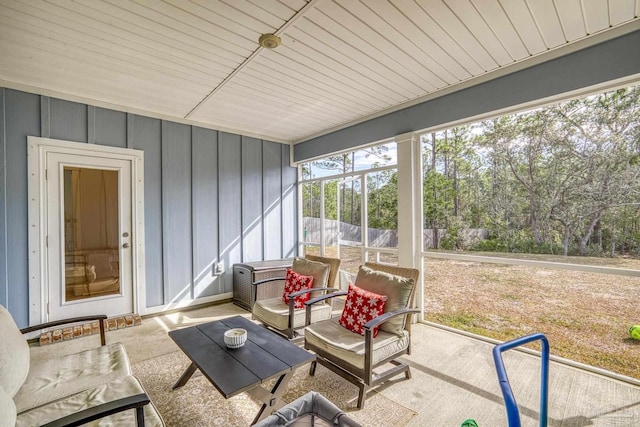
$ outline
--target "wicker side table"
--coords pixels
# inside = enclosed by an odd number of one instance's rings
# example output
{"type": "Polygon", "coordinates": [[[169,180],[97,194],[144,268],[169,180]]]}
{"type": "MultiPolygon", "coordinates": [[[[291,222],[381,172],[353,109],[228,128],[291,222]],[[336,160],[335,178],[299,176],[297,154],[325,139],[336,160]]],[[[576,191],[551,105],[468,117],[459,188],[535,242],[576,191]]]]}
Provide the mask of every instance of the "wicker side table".
{"type": "Polygon", "coordinates": [[[258,300],[267,299],[277,297],[282,295],[284,288],[284,281],[276,281],[259,286],[257,290],[253,283],[261,280],[278,277],[284,277],[286,272],[286,268],[291,267],[294,258],[286,258],[288,259],[273,260],[233,264],[233,302],[237,305],[251,312],[253,304],[258,300]]]}

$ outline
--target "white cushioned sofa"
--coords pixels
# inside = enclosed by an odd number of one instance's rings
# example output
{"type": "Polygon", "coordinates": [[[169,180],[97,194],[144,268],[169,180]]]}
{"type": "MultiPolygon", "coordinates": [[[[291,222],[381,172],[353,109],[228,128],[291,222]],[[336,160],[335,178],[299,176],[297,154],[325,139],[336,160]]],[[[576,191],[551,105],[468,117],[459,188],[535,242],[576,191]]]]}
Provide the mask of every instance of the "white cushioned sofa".
{"type": "Polygon", "coordinates": [[[139,382],[132,374],[128,357],[121,343],[105,345],[103,321],[107,316],[94,316],[72,319],[74,322],[100,320],[102,346],[92,349],[36,363],[31,361],[29,345],[23,334],[41,329],[65,324],[69,321],[57,321],[20,330],[7,310],[0,304],[0,427],[29,426],[73,426],[78,425],[101,426],[127,425],[165,426],[163,421],[139,382]]]}

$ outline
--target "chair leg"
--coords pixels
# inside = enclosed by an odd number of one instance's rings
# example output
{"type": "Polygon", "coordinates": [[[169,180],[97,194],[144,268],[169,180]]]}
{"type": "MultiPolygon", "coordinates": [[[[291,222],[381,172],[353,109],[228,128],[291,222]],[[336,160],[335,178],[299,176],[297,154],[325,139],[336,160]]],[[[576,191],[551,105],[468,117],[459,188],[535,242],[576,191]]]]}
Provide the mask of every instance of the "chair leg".
{"type": "Polygon", "coordinates": [[[364,383],[360,383],[359,385],[358,383],[359,391],[357,406],[358,409],[363,409],[365,401],[366,395],[366,391],[367,387],[364,383]]]}
{"type": "Polygon", "coordinates": [[[315,360],[311,362],[310,367],[309,374],[310,376],[314,376],[315,375],[316,365],[317,367],[317,363],[315,360]]]}
{"type": "Polygon", "coordinates": [[[410,368],[408,366],[407,369],[405,372],[405,378],[407,379],[411,379],[412,375],[411,374],[410,368]]]}

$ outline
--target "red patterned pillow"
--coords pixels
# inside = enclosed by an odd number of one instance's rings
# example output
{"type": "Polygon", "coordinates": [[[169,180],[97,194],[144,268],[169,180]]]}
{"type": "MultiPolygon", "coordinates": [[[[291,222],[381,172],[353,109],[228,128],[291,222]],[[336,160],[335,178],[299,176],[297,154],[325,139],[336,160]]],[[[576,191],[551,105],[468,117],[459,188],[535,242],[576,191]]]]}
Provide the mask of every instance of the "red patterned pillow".
{"type": "MultiPolygon", "coordinates": [[[[283,300],[285,304],[289,305],[289,300],[288,295],[295,292],[312,288],[313,282],[313,276],[305,276],[295,272],[291,268],[287,268],[286,273],[283,300]]],[[[304,303],[310,299],[312,293],[308,293],[294,297],[294,307],[299,309],[304,308],[304,303]]]]}
{"type": "MultiPolygon", "coordinates": [[[[364,330],[363,325],[372,319],[384,313],[384,306],[388,296],[379,295],[357,287],[353,284],[349,284],[348,292],[345,304],[339,322],[340,325],[360,335],[364,335],[364,330]]],[[[378,327],[373,328],[373,337],[376,337],[378,333],[378,327]]]]}

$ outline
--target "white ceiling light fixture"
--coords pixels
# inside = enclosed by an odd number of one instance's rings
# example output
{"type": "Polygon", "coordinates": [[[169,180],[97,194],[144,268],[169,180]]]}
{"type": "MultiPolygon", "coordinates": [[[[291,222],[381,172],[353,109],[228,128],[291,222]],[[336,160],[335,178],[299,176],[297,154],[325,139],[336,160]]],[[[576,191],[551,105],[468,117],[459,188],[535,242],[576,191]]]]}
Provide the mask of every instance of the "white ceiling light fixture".
{"type": "Polygon", "coordinates": [[[273,34],[264,34],[260,36],[259,41],[259,45],[264,48],[269,49],[273,49],[281,45],[281,38],[273,34]]]}

